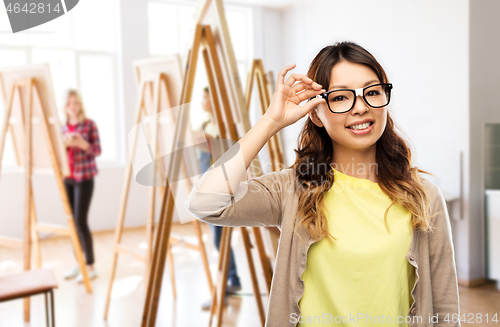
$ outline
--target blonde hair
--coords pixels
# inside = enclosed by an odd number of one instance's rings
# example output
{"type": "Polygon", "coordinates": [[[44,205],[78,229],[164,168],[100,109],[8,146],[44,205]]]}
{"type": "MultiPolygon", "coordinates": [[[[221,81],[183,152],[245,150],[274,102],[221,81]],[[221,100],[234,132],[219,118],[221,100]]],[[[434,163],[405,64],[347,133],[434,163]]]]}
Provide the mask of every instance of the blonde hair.
{"type": "Polygon", "coordinates": [[[65,92],[64,101],[64,110],[66,118],[66,122],[68,122],[69,118],[68,114],[66,110],[68,103],[69,99],[71,96],[75,96],[80,103],[80,111],[78,115],[79,122],[81,122],[85,121],[86,117],[86,115],[82,98],[80,93],[75,89],[69,89],[65,92]]]}

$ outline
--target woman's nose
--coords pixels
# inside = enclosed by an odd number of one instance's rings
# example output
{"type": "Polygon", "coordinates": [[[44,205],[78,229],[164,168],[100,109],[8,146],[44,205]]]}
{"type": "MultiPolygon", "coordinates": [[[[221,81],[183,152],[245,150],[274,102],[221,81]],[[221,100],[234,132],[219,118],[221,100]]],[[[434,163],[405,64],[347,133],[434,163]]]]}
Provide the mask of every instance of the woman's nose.
{"type": "Polygon", "coordinates": [[[362,95],[358,95],[356,98],[356,101],[354,106],[351,112],[352,112],[352,114],[358,113],[362,115],[363,114],[369,110],[369,106],[366,104],[362,95]]]}

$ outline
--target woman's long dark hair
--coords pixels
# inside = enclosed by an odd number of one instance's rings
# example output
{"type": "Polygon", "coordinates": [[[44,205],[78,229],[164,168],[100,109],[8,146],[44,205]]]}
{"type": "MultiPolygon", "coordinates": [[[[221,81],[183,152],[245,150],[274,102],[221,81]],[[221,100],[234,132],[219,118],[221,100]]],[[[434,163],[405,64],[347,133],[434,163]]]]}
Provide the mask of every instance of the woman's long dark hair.
{"type": "MultiPolygon", "coordinates": [[[[297,214],[300,218],[299,225],[304,225],[311,236],[318,241],[327,235],[332,241],[336,239],[329,233],[327,219],[322,209],[325,194],[333,186],[333,176],[330,166],[334,151],[331,138],[324,127],[317,127],[308,116],[306,123],[300,133],[298,141],[298,149],[295,149],[296,159],[293,165],[299,186],[300,192],[297,214]]],[[[429,196],[418,173],[428,173],[416,167],[411,167],[411,152],[405,141],[396,133],[394,123],[388,112],[386,127],[381,137],[376,143],[376,161],[378,169],[379,186],[390,198],[393,202],[387,209],[384,216],[384,221],[388,232],[387,217],[388,211],[394,203],[399,203],[412,213],[412,227],[417,227],[427,232],[432,230],[429,214],[429,196]]],[[[358,44],[345,41],[323,48],[312,61],[307,76],[323,86],[330,85],[330,79],[333,66],[342,61],[364,65],[374,71],[381,83],[389,83],[384,69],[370,53],[358,44]]]]}

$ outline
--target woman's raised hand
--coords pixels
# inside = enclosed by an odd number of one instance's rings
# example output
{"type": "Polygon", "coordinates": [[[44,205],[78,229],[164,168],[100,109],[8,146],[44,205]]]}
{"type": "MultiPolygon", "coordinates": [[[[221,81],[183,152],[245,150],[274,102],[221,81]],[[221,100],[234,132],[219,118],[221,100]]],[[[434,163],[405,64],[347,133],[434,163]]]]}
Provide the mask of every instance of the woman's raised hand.
{"type": "Polygon", "coordinates": [[[292,70],[297,65],[293,64],[284,68],[278,75],[277,86],[274,93],[269,107],[265,114],[275,122],[280,130],[281,129],[294,123],[303,117],[311,110],[324,100],[321,98],[316,98],[308,102],[302,106],[299,105],[301,102],[326,91],[321,86],[307,76],[300,74],[292,74],[285,82],[284,79],[288,71],[292,70]]]}

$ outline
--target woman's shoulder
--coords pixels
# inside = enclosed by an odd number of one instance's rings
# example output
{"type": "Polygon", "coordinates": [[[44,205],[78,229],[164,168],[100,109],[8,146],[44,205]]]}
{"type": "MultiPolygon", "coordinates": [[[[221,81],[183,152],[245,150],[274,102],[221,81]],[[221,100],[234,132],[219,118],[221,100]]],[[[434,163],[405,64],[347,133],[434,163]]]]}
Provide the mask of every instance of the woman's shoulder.
{"type": "Polygon", "coordinates": [[[422,185],[424,186],[428,193],[431,209],[434,208],[438,201],[445,202],[445,199],[443,194],[439,186],[430,180],[426,178],[422,177],[422,185]]]}
{"type": "Polygon", "coordinates": [[[89,118],[87,116],[83,122],[83,125],[86,126],[93,128],[97,128],[97,126],[94,120],[93,120],[89,118]]]}

